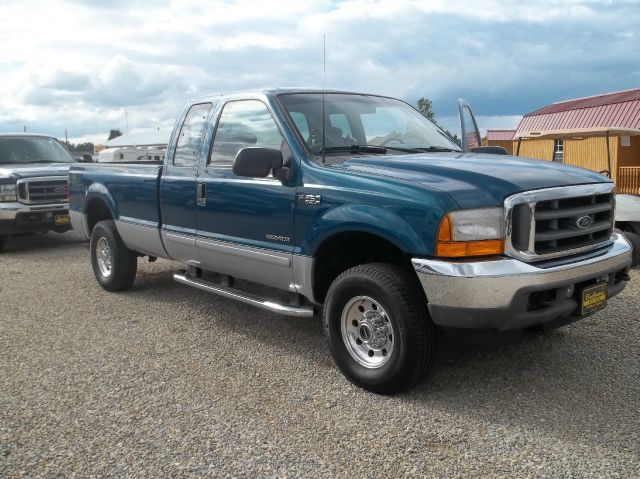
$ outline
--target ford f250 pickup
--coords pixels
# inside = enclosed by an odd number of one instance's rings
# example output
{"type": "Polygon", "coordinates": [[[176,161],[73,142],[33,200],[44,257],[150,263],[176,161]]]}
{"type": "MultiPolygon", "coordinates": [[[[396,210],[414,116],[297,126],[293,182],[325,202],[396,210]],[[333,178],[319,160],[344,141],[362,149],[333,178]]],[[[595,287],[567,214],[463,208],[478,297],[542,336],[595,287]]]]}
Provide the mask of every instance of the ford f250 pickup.
{"type": "Polygon", "coordinates": [[[67,186],[69,166],[75,161],[72,155],[57,139],[43,135],[19,133],[20,134],[0,134],[0,253],[3,252],[7,239],[13,235],[52,231],[63,232],[71,229],[68,212],[68,201],[67,186]]]}
{"type": "MultiPolygon", "coordinates": [[[[108,291],[121,291],[133,285],[139,256],[170,258],[187,265],[173,276],[180,283],[286,315],[309,317],[321,311],[332,355],[339,369],[355,384],[377,393],[392,393],[415,385],[433,361],[438,328],[508,331],[560,326],[598,311],[626,286],[632,257],[630,244],[614,228],[614,183],[597,173],[556,163],[508,157],[495,150],[461,148],[440,129],[403,101],[381,96],[332,91],[281,89],[207,96],[187,103],[181,112],[169,143],[164,164],[77,164],[70,171],[70,210],[72,225],[90,239],[90,258],[97,282],[108,291]],[[259,296],[237,286],[236,278],[267,286],[279,294],[259,296]]],[[[471,129],[463,127],[463,138],[471,129]]]]}

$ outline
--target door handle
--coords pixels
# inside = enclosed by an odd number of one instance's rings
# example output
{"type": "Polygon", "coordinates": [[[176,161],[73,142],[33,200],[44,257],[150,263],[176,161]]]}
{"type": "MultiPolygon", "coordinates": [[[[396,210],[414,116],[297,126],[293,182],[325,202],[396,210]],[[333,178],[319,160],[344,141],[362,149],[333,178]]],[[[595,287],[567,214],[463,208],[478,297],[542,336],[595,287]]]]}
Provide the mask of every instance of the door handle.
{"type": "Polygon", "coordinates": [[[197,183],[196,194],[197,205],[200,206],[205,206],[206,204],[206,184],[204,183],[197,183]]]}

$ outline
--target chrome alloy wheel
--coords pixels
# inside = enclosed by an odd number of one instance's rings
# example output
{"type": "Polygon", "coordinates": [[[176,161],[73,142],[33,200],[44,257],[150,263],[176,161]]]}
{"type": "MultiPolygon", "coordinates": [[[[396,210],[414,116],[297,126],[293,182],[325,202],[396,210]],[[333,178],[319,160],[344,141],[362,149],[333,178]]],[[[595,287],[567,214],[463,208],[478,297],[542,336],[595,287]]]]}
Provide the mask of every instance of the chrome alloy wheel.
{"type": "Polygon", "coordinates": [[[341,319],[341,330],[342,338],[347,349],[353,359],[365,368],[374,369],[381,367],[387,363],[392,356],[394,341],[391,319],[381,305],[372,298],[365,296],[357,296],[350,300],[343,309],[341,319]]]}
{"type": "Polygon", "coordinates": [[[112,271],[112,252],[108,242],[105,237],[100,237],[96,244],[96,258],[99,271],[101,275],[105,278],[111,277],[112,271]]]}

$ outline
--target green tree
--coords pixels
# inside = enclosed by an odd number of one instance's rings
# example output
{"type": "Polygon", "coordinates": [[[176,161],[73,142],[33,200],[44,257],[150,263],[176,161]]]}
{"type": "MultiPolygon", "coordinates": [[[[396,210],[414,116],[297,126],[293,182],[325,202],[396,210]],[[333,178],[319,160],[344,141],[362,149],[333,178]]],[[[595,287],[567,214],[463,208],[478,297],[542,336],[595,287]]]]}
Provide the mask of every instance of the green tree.
{"type": "MultiPolygon", "coordinates": [[[[432,109],[432,101],[425,97],[420,97],[417,102],[417,109],[423,116],[431,121],[435,124],[438,124],[435,117],[435,114],[432,109]]],[[[448,136],[456,143],[461,147],[461,141],[459,137],[455,133],[451,133],[449,130],[443,129],[448,136]]]]}
{"type": "Polygon", "coordinates": [[[420,113],[428,119],[436,123],[434,111],[433,113],[432,108],[432,101],[425,97],[421,97],[417,102],[417,108],[420,113]]]}
{"type": "Polygon", "coordinates": [[[74,152],[89,152],[93,153],[94,149],[94,144],[90,142],[80,143],[75,144],[67,141],[62,141],[69,151],[74,152]]]}
{"type": "Polygon", "coordinates": [[[111,129],[109,133],[108,140],[110,140],[117,137],[122,136],[123,133],[118,129],[111,129]]]}

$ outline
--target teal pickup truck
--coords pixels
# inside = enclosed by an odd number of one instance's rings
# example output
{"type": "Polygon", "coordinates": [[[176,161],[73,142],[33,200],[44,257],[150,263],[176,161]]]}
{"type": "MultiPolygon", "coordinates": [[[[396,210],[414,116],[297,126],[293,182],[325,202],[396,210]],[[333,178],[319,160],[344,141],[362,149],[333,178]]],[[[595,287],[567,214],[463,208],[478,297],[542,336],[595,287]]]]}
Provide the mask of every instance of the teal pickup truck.
{"type": "Polygon", "coordinates": [[[169,258],[186,264],[174,277],[177,282],[281,314],[307,318],[322,313],[331,351],[338,367],[353,383],[377,393],[391,393],[414,386],[432,363],[438,329],[511,331],[563,325],[599,310],[628,283],[632,256],[630,243],[614,229],[614,183],[597,173],[556,163],[508,157],[499,150],[477,146],[477,127],[467,106],[463,106],[463,148],[406,103],[389,97],[343,92],[294,89],[279,89],[207,96],[188,102],[179,115],[163,164],[80,164],[71,166],[69,182],[71,225],[90,239],[91,260],[96,279],[108,291],[124,290],[134,283],[138,257],[169,258]],[[236,278],[267,286],[274,294],[257,295],[237,286],[236,278]]]}

